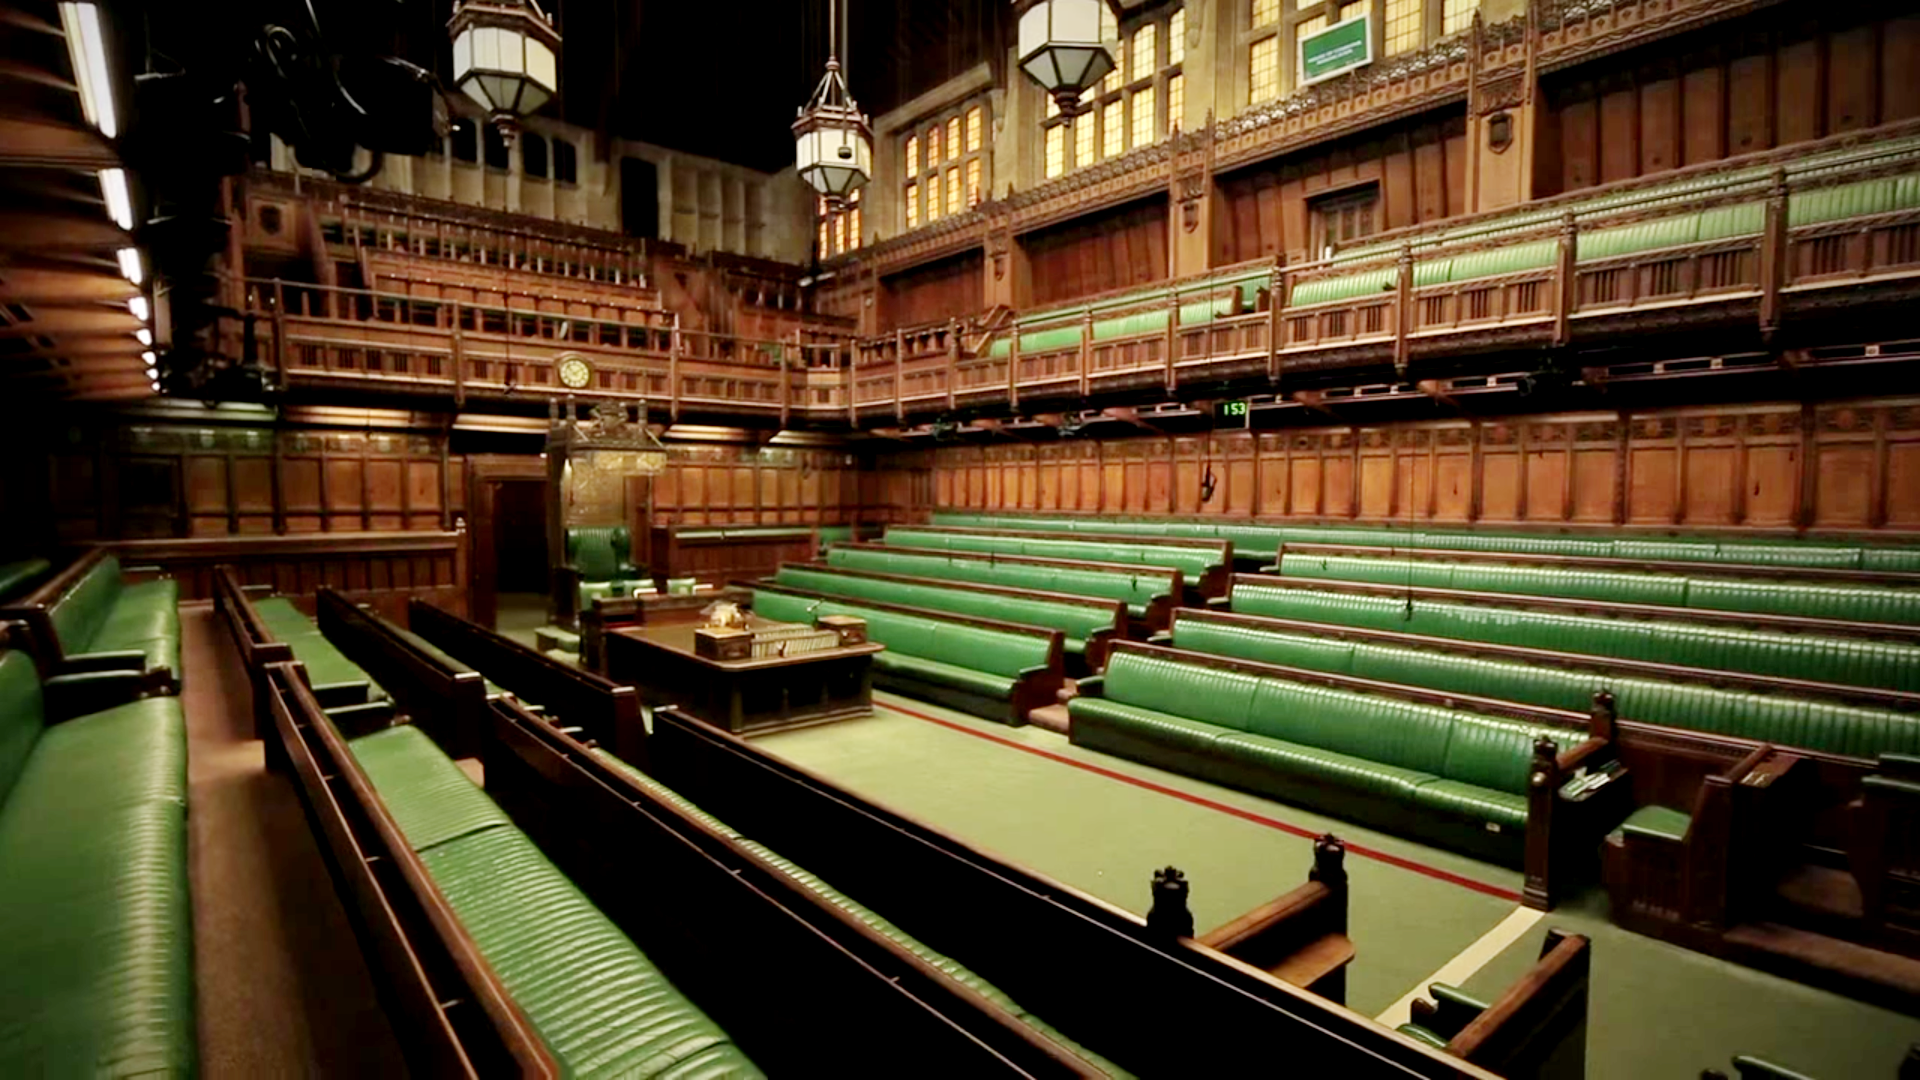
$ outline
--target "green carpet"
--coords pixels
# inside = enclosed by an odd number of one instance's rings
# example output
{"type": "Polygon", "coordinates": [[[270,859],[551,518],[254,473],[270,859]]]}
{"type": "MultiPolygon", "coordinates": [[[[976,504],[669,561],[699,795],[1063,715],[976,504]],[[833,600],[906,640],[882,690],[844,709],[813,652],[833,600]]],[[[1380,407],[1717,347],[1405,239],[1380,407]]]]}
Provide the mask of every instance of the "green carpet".
{"type": "MultiPolygon", "coordinates": [[[[993,741],[1005,740],[1314,832],[1331,829],[1351,844],[1515,893],[1521,886],[1520,873],[1339,822],[1301,809],[1072,746],[1063,737],[1035,728],[1012,729],[916,701],[880,693],[874,718],[762,736],[755,743],[864,796],[952,832],[963,840],[1140,914],[1147,910],[1150,872],[1171,862],[1189,875],[1196,924],[1203,932],[1303,882],[1311,861],[1310,839],[993,741]],[[889,703],[967,729],[959,731],[888,709],[889,703]]],[[[1550,914],[1466,982],[1469,992],[1492,997],[1531,963],[1549,926],[1587,934],[1594,942],[1594,988],[1588,1040],[1588,1075],[1599,1080],[1670,1077],[1688,1080],[1743,1053],[1770,1058],[1825,1080],[1889,1076],[1910,1043],[1920,1040],[1920,1022],[1616,929],[1605,920],[1605,896],[1595,891],[1550,914]]],[[[1515,905],[1455,882],[1350,853],[1350,929],[1358,954],[1349,972],[1348,1005],[1368,1017],[1383,1011],[1502,920],[1515,905]]]]}

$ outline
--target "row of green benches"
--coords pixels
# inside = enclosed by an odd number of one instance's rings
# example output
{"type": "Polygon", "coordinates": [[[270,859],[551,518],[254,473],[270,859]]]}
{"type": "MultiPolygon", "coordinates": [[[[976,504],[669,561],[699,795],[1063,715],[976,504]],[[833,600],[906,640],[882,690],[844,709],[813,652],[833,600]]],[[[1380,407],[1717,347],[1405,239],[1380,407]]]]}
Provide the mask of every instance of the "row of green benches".
{"type": "Polygon", "coordinates": [[[1920,545],[1874,546],[1814,540],[1765,539],[1724,539],[1649,535],[1612,538],[1534,532],[1526,533],[1344,525],[1270,524],[1197,518],[1060,516],[940,511],[931,515],[934,525],[971,528],[1226,539],[1233,542],[1238,558],[1273,561],[1282,545],[1303,543],[1536,553],[1645,560],[1818,567],[1875,571],[1920,572],[1920,545]]]}
{"type": "MultiPolygon", "coordinates": [[[[494,695],[490,712],[493,730],[483,742],[489,789],[504,788],[499,805],[467,779],[419,726],[404,726],[353,740],[348,744],[435,883],[446,895],[463,923],[472,926],[475,908],[483,924],[472,936],[561,1063],[606,1062],[604,1074],[628,1075],[634,1053],[653,1054],[660,1039],[626,1025],[638,1048],[608,1050],[586,1042],[597,1030],[620,1031],[608,1018],[633,1005],[634,995],[658,996],[657,971],[627,993],[618,972],[649,961],[611,936],[613,924],[579,942],[557,940],[558,931],[539,928],[498,929],[536,885],[540,894],[558,893],[560,903],[539,905],[550,919],[596,925],[606,920],[575,908],[588,903],[547,860],[517,825],[578,837],[577,816],[564,807],[572,792],[608,782],[603,775],[582,786],[566,779],[568,758],[578,765],[580,750],[652,799],[704,824],[766,870],[784,876],[813,903],[852,917],[1061,1048],[1073,1074],[1124,1074],[1073,1044],[957,963],[927,948],[789,861],[730,830],[636,768],[592,743],[631,719],[633,692],[580,672],[569,673],[472,624],[415,600],[408,609],[416,633],[370,615],[361,623],[331,618],[349,654],[388,653],[371,666],[392,673],[393,696],[433,709],[434,691],[468,672],[462,660],[476,660],[483,675],[498,675],[524,692],[559,705],[556,715],[537,715],[512,697],[494,695]],[[621,963],[614,979],[601,981],[593,1009],[568,1018],[563,1031],[550,1030],[564,1015],[560,1001],[578,991],[536,974],[533,956],[539,951],[578,956],[576,963],[621,963]],[[510,798],[515,806],[511,821],[499,808],[510,798]]],[[[705,1050],[667,1075],[746,1075],[738,1049],[712,1061],[718,1051],[705,1050]]],[[[618,841],[618,829],[584,842],[600,858],[630,859],[637,850],[618,841]]],[[[458,717],[458,711],[443,707],[434,727],[458,717]]],[[[333,596],[322,593],[322,612],[334,611],[333,596]]]]}
{"type": "MultiPolygon", "coordinates": [[[[405,723],[346,739],[306,685],[311,679],[296,663],[270,664],[263,680],[284,752],[300,778],[351,769],[378,803],[359,812],[391,824],[431,887],[426,906],[445,906],[460,930],[454,953],[471,946],[487,968],[471,978],[502,991],[564,1075],[664,1077],[761,1075],[727,1037],[619,931],[420,727],[405,723]]],[[[360,674],[371,699],[389,696],[346,657],[365,643],[338,644],[324,637],[314,622],[280,597],[249,604],[241,597],[229,617],[244,603],[276,637],[300,642],[299,652],[333,666],[337,675],[360,674]]],[[[514,1047],[511,1022],[497,1052],[512,1059],[528,1050],[514,1047]]],[[[386,623],[412,645],[432,647],[412,633],[386,623]]],[[[316,812],[326,809],[310,788],[303,792],[316,812]]],[[[223,594],[232,604],[239,587],[229,579],[223,594]]],[[[480,1002],[466,1000],[441,1006],[474,1009],[480,1002]]],[[[343,896],[354,897],[359,891],[343,880],[343,896]]],[[[435,663],[458,663],[436,650],[435,663]]],[[[321,605],[338,597],[322,590],[321,605]]]]}
{"type": "Polygon", "coordinates": [[[778,621],[812,624],[823,615],[849,615],[866,620],[868,639],[888,646],[874,657],[874,679],[880,686],[1016,726],[1026,724],[1029,711],[1052,703],[1065,680],[1063,635],[1057,630],[877,602],[835,598],[820,592],[762,583],[753,590],[752,608],[757,615],[778,621]]]}
{"type": "Polygon", "coordinates": [[[1234,563],[1234,549],[1232,541],[1176,538],[1161,540],[1130,538],[1085,539],[1037,533],[982,529],[888,526],[883,539],[887,546],[961,552],[965,551],[1058,559],[1168,567],[1181,570],[1190,595],[1208,597],[1224,595],[1234,563]]]}
{"type": "Polygon", "coordinates": [[[0,1076],[186,1076],[196,1071],[193,923],[188,877],[186,729],[182,704],[177,696],[152,696],[114,704],[113,680],[73,674],[43,687],[32,657],[20,650],[0,651],[0,882],[0,1064],[0,1076]]]}
{"type": "Polygon", "coordinates": [[[1449,647],[1449,640],[1358,628],[1343,624],[1271,619],[1188,609],[1177,612],[1169,638],[1174,648],[1574,711],[1585,710],[1596,692],[1611,693],[1619,716],[1655,724],[1705,731],[1837,754],[1871,758],[1883,753],[1920,753],[1920,701],[1920,697],[1906,696],[1908,708],[1846,702],[1803,689],[1775,688],[1765,692],[1727,683],[1724,674],[1700,670],[1637,674],[1622,671],[1598,658],[1567,655],[1521,655],[1508,659],[1449,647]]]}
{"type": "Polygon", "coordinates": [[[1072,743],[1310,807],[1528,870],[1528,901],[1550,906],[1554,872],[1545,860],[1553,849],[1599,838],[1602,823],[1564,821],[1557,838],[1528,841],[1529,832],[1549,837],[1560,778],[1581,767],[1598,765],[1610,717],[1506,706],[1474,699],[1464,708],[1441,703],[1459,697],[1420,696],[1361,680],[1125,642],[1111,653],[1105,675],[1082,680],[1069,705],[1072,743]]]}
{"type": "Polygon", "coordinates": [[[1687,620],[1685,612],[1662,618],[1604,615],[1605,603],[1543,602],[1539,598],[1514,596],[1510,604],[1484,595],[1471,602],[1428,589],[1241,575],[1234,583],[1231,609],[1239,613],[1408,632],[1437,637],[1465,639],[1820,682],[1920,692],[1920,645],[1905,642],[1687,620]]]}
{"type": "Polygon", "coordinates": [[[1135,623],[1164,629],[1173,608],[1181,602],[1184,592],[1184,574],[1177,568],[1077,560],[1036,558],[988,553],[930,551],[868,544],[831,546],[825,560],[831,567],[980,584],[1122,601],[1135,623]]]}
{"type": "Polygon", "coordinates": [[[1756,580],[1731,577],[1518,565],[1408,557],[1397,554],[1333,555],[1283,550],[1274,570],[1282,577],[1375,582],[1382,584],[1567,597],[1623,603],[1876,623],[1920,625],[1920,588],[1857,583],[1756,580]]]}
{"type": "Polygon", "coordinates": [[[1061,630],[1065,652],[1083,668],[1098,669],[1112,640],[1125,637],[1130,624],[1124,607],[1120,602],[971,584],[956,585],[923,578],[847,570],[814,564],[787,564],[772,578],[774,584],[855,600],[872,600],[889,604],[1061,630]]]}

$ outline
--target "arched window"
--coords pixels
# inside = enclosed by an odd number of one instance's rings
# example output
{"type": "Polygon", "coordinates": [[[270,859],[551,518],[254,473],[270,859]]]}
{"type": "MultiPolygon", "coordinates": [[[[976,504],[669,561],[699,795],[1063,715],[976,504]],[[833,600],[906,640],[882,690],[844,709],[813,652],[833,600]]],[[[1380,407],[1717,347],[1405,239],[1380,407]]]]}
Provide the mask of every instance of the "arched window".
{"type": "Polygon", "coordinates": [[[556,182],[566,184],[573,184],[577,182],[576,150],[572,143],[563,139],[557,139],[552,143],[553,157],[553,177],[556,182]]]}
{"type": "Polygon", "coordinates": [[[510,168],[510,150],[505,138],[496,127],[489,125],[484,129],[484,158],[487,167],[504,171],[510,168]]]}
{"type": "Polygon", "coordinates": [[[456,119],[451,124],[450,137],[453,156],[457,160],[471,163],[478,160],[477,130],[473,121],[466,119],[456,119]]]}
{"type": "Polygon", "coordinates": [[[523,172],[526,176],[544,179],[548,176],[548,144],[544,138],[531,132],[526,132],[521,135],[523,172]]]}

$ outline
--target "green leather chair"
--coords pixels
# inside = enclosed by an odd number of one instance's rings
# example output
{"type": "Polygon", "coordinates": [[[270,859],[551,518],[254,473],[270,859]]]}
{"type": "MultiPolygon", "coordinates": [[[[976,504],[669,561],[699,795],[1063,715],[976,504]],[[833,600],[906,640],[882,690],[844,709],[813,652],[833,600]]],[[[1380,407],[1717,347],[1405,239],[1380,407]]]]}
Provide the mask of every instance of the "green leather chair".
{"type": "Polygon", "coordinates": [[[629,529],[624,526],[584,526],[567,528],[565,532],[567,565],[579,574],[578,607],[584,611],[596,598],[625,596],[651,582],[631,559],[632,545],[629,529]]]}

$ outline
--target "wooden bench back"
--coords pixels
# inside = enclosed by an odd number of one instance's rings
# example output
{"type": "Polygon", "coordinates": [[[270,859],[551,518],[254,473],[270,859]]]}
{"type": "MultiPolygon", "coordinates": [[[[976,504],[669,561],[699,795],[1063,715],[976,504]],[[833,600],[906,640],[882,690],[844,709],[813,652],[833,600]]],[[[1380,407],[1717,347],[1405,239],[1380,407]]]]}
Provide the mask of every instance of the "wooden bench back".
{"type": "Polygon", "coordinates": [[[645,734],[636,690],[552,657],[417,598],[408,607],[409,629],[525,701],[536,703],[561,723],[581,729],[582,738],[610,748],[623,759],[645,768],[645,734]]]}
{"type": "Polygon", "coordinates": [[[1505,1077],[1520,1078],[1583,1075],[1591,961],[1588,938],[1551,929],[1546,937],[1540,959],[1484,1011],[1448,1042],[1448,1051],[1505,1077]],[[1576,1072],[1559,1071],[1563,1064],[1571,1064],[1576,1072]]]}
{"type": "Polygon", "coordinates": [[[491,704],[496,731],[486,758],[487,789],[606,914],[700,1006],[740,1039],[759,1065],[773,1075],[819,1073],[826,1061],[840,1075],[1098,1076],[1089,1065],[990,1000],[955,981],[847,912],[825,901],[714,825],[663,799],[550,723],[509,699],[491,704]],[[680,928],[696,924],[712,932],[684,933],[680,928]]]}
{"type": "Polygon", "coordinates": [[[268,666],[265,682],[274,737],[292,768],[293,781],[330,863],[340,895],[355,909],[361,944],[412,1070],[421,1075],[464,1077],[558,1077],[559,1070],[391,818],[342,737],[322,711],[292,664],[268,666]]]}
{"type": "Polygon", "coordinates": [[[1273,1072],[1276,1046],[1320,1072],[1376,1076],[1489,1078],[1495,1075],[1393,1034],[1342,1008],[1191,943],[1150,933],[1140,918],[1046,877],[1014,867],[925,824],[876,806],[738,739],[668,709],[656,711],[652,747],[655,770],[661,781],[742,832],[855,896],[930,946],[966,964],[1015,1000],[1122,1066],[1141,1075],[1263,1075],[1273,1072]]]}
{"type": "Polygon", "coordinates": [[[488,733],[485,681],[479,673],[462,664],[450,664],[415,647],[394,624],[360,607],[336,591],[323,585],[318,589],[316,602],[319,627],[335,647],[389,694],[400,710],[427,731],[441,748],[454,758],[477,756],[488,733]]]}

